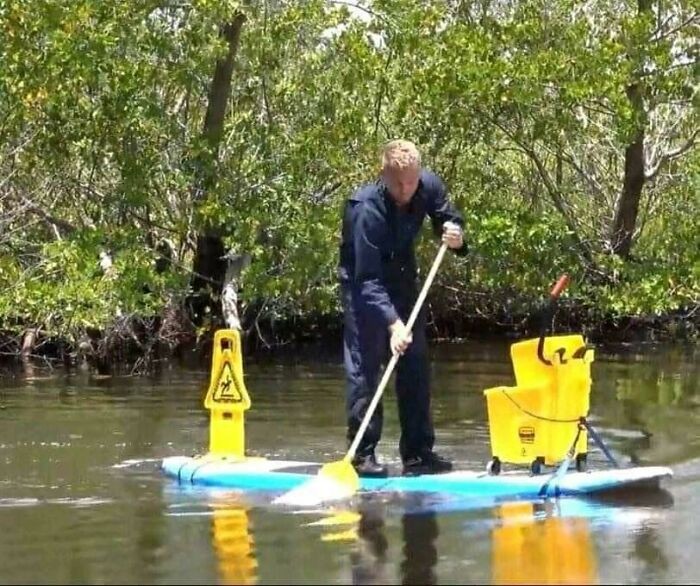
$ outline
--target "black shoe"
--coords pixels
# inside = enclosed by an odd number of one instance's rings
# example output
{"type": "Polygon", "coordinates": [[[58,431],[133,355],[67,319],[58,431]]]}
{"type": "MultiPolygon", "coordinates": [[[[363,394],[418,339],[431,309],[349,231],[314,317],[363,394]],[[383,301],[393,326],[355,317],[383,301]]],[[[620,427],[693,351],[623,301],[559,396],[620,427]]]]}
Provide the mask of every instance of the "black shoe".
{"type": "Polygon", "coordinates": [[[357,473],[361,477],[366,477],[383,478],[388,476],[388,467],[378,463],[374,454],[370,454],[363,456],[357,456],[354,458],[352,463],[357,473]]]}
{"type": "Polygon", "coordinates": [[[445,473],[451,471],[453,467],[452,462],[444,458],[433,452],[429,452],[417,457],[410,457],[404,460],[403,467],[403,476],[415,476],[429,474],[436,474],[445,473]]]}

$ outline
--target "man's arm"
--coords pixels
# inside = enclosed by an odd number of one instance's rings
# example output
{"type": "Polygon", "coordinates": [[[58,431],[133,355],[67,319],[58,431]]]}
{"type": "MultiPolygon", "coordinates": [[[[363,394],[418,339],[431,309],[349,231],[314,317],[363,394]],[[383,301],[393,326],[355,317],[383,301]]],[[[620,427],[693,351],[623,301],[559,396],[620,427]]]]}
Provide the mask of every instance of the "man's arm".
{"type": "Polygon", "coordinates": [[[382,320],[386,327],[392,326],[400,318],[390,298],[383,280],[380,245],[387,237],[387,225],[379,210],[369,202],[365,202],[359,207],[354,234],[355,260],[355,281],[359,284],[361,297],[364,301],[382,320]]]}
{"type": "MultiPolygon", "coordinates": [[[[447,191],[445,185],[437,176],[432,173],[427,172],[423,178],[428,195],[428,200],[427,213],[431,218],[434,232],[438,237],[442,236],[445,230],[444,223],[449,222],[457,226],[463,230],[464,226],[464,220],[462,215],[450,201],[447,195],[447,191]]],[[[468,252],[468,248],[464,237],[460,248],[452,249],[458,256],[465,256],[468,252]]]]}

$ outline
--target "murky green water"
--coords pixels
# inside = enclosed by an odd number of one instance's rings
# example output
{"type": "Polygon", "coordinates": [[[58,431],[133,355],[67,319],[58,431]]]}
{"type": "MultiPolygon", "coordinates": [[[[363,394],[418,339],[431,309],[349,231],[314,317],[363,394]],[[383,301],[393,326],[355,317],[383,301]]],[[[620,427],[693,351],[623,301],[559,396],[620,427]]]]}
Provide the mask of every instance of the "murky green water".
{"type": "MultiPolygon", "coordinates": [[[[549,582],[588,583],[693,583],[700,579],[700,558],[695,554],[700,536],[700,353],[696,350],[649,348],[616,352],[598,349],[593,369],[592,420],[621,461],[671,465],[676,475],[659,494],[590,501],[567,499],[546,503],[511,503],[488,509],[465,507],[441,512],[419,501],[394,498],[364,499],[353,509],[294,514],[233,492],[183,489],[161,475],[157,464],[163,456],[200,453],[207,447],[208,414],[200,407],[209,374],[205,371],[170,370],[153,379],[118,377],[98,380],[83,373],[53,373],[37,368],[32,375],[4,372],[0,383],[0,583],[150,584],[181,583],[295,583],[388,584],[549,582]]],[[[344,449],[342,369],[338,358],[248,364],[246,383],[255,405],[247,414],[249,452],[270,457],[327,461],[341,458],[344,449]]],[[[459,467],[482,469],[490,456],[483,388],[512,383],[507,344],[471,344],[433,347],[434,412],[440,451],[454,459],[459,467]]],[[[397,467],[398,426],[393,396],[386,394],[386,428],[379,455],[397,467]]],[[[591,451],[591,467],[604,466],[601,454],[591,451]]]]}

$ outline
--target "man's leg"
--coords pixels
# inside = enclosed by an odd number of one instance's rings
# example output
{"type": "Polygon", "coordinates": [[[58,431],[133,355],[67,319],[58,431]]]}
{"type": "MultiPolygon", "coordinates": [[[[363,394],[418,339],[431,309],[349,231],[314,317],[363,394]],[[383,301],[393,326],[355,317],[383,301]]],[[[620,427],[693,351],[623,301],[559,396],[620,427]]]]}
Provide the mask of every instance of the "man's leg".
{"type": "MultiPolygon", "coordinates": [[[[382,356],[383,340],[386,344],[386,335],[369,325],[370,320],[361,311],[350,287],[342,286],[342,295],[344,318],[344,363],[346,375],[346,405],[348,446],[353,441],[376,389],[382,356]]],[[[359,445],[354,463],[359,474],[370,476],[386,476],[387,468],[376,463],[375,448],[381,437],[383,420],[383,406],[380,402],[374,413],[359,445]]]]}
{"type": "Polygon", "coordinates": [[[430,410],[430,378],[425,331],[425,312],[421,310],[412,331],[413,341],[397,364],[396,389],[401,428],[400,451],[401,458],[405,461],[409,458],[418,456],[423,452],[432,450],[434,439],[433,425],[430,410]]]}
{"type": "Polygon", "coordinates": [[[400,453],[404,466],[404,474],[419,474],[444,472],[452,469],[451,463],[438,456],[433,451],[435,437],[431,409],[430,376],[425,328],[425,311],[421,310],[413,328],[413,342],[398,362],[397,369],[396,389],[401,427],[400,453]]]}

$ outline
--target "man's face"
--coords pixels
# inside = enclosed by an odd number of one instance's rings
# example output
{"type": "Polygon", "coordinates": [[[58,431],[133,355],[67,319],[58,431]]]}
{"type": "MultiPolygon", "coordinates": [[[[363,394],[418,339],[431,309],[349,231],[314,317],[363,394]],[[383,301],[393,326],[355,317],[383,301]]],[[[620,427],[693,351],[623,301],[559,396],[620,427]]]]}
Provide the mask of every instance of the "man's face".
{"type": "Polygon", "coordinates": [[[392,198],[399,207],[404,206],[408,204],[416,191],[418,186],[420,171],[419,167],[412,167],[400,168],[388,167],[383,170],[382,174],[382,178],[392,198]]]}

